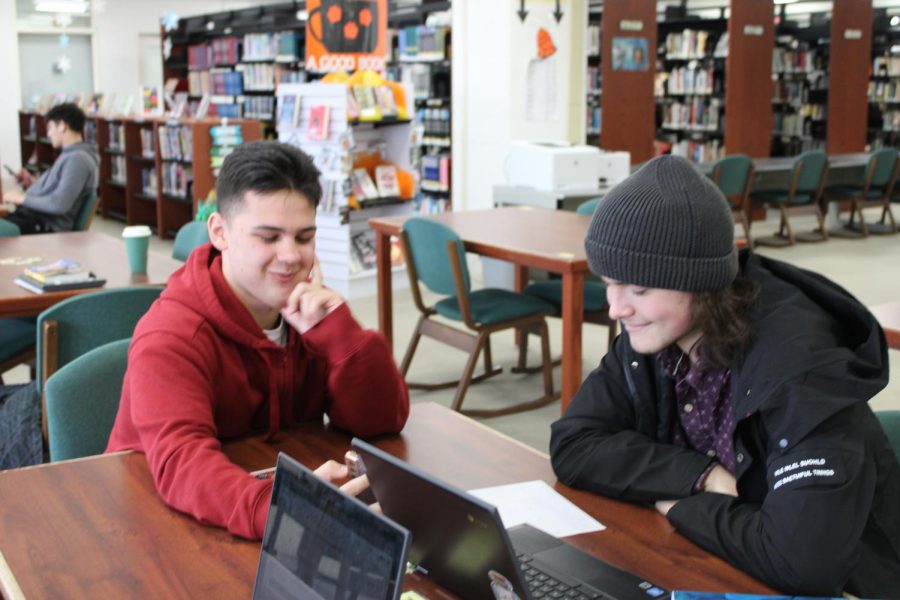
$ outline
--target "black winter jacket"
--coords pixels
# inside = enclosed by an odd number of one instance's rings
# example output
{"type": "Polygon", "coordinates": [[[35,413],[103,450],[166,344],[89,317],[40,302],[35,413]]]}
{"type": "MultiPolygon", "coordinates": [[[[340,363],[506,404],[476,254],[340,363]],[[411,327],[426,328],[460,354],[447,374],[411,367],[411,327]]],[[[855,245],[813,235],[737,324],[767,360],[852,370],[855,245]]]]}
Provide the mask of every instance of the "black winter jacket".
{"type": "Polygon", "coordinates": [[[706,549],[783,592],[837,597],[843,591],[869,598],[900,597],[900,466],[868,402],[888,381],[888,358],[883,333],[870,313],[846,291],[821,276],[744,251],[741,256],[741,271],[762,286],[753,314],[753,339],[742,360],[731,369],[731,392],[736,424],[734,439],[738,498],[712,493],[691,494],[693,485],[713,459],[696,451],[671,444],[672,425],[677,416],[673,381],[658,367],[655,356],[633,353],[626,332],[618,337],[612,349],[582,385],[563,417],[552,426],[551,459],[557,476],[568,485],[639,503],[680,498],[667,517],[677,530],[706,549]]]}

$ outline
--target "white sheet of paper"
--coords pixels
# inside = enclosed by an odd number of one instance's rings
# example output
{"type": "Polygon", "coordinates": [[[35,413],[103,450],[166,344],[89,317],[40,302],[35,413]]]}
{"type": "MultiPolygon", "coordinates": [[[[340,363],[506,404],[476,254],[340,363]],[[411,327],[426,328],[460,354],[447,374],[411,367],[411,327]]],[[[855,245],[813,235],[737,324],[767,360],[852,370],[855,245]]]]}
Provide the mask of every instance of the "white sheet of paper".
{"type": "Polygon", "coordinates": [[[605,526],[587,514],[544,482],[538,480],[513,484],[470,490],[471,494],[497,507],[499,511],[505,527],[509,528],[523,523],[527,523],[553,536],[562,537],[604,530],[605,526]]]}

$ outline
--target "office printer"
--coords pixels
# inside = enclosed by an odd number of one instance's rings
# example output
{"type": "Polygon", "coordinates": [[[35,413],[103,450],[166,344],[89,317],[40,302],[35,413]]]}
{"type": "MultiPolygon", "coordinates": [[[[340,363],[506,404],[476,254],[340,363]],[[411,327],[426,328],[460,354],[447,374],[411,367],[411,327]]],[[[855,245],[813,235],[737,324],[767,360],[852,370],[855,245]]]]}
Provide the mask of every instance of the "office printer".
{"type": "Polygon", "coordinates": [[[630,168],[630,154],[626,152],[605,152],[593,146],[577,145],[561,142],[536,142],[512,141],[506,161],[506,178],[509,185],[556,191],[579,191],[600,189],[614,185],[628,176],[630,168]]]}

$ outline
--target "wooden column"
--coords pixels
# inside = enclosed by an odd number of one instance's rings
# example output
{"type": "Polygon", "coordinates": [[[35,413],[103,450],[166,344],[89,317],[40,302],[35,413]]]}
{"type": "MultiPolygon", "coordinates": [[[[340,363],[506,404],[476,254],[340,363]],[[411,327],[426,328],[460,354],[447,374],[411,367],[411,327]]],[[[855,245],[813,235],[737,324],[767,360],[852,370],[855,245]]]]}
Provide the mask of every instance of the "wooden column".
{"type": "Polygon", "coordinates": [[[827,115],[827,138],[826,147],[828,153],[864,152],[866,142],[868,107],[867,89],[871,67],[873,13],[872,0],[834,0],[832,16],[827,115]]]}
{"type": "Polygon", "coordinates": [[[725,146],[727,154],[743,153],[755,158],[764,158],[770,155],[773,120],[771,100],[772,96],[772,56],[774,45],[774,8],[772,0],[731,0],[731,12],[728,24],[729,46],[726,64],[725,133],[725,146]]]}
{"type": "Polygon", "coordinates": [[[657,42],[656,0],[605,0],[603,8],[602,33],[602,90],[601,109],[602,119],[600,145],[605,150],[630,151],[632,164],[643,162],[652,158],[655,132],[655,105],[653,91],[657,42]],[[647,38],[648,44],[648,69],[644,71],[613,71],[612,42],[615,37],[647,38]],[[633,26],[639,22],[641,31],[635,31],[633,26]],[[625,20],[626,30],[621,29],[625,20]]]}

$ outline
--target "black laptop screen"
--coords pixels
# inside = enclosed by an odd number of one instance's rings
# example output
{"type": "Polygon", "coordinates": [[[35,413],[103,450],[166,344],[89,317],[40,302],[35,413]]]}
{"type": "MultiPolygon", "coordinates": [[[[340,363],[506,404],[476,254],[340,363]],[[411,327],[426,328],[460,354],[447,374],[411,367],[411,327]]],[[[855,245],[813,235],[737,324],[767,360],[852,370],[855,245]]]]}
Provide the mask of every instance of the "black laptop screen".
{"type": "Polygon", "coordinates": [[[261,555],[254,598],[284,598],[383,600],[395,598],[401,581],[407,538],[405,532],[365,506],[322,481],[299,464],[284,465],[280,457],[261,555]]]}

